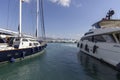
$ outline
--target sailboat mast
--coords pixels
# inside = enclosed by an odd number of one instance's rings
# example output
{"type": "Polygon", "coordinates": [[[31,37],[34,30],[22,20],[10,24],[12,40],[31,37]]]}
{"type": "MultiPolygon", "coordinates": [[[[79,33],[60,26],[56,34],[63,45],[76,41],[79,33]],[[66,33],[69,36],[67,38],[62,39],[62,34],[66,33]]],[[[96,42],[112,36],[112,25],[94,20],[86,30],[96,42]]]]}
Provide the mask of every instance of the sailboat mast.
{"type": "Polygon", "coordinates": [[[22,4],[23,0],[18,0],[20,1],[19,4],[19,27],[18,25],[19,29],[19,37],[21,37],[21,33],[22,21],[22,4]]]}
{"type": "Polygon", "coordinates": [[[41,12],[40,10],[41,14],[40,12],[41,16],[40,14],[41,20],[41,25],[42,37],[44,41],[46,37],[45,34],[45,30],[44,21],[44,17],[43,4],[43,0],[40,0],[40,8],[41,12]]]}
{"type": "Polygon", "coordinates": [[[39,0],[37,0],[37,20],[36,33],[36,39],[38,37],[38,33],[39,21],[39,0]]]}

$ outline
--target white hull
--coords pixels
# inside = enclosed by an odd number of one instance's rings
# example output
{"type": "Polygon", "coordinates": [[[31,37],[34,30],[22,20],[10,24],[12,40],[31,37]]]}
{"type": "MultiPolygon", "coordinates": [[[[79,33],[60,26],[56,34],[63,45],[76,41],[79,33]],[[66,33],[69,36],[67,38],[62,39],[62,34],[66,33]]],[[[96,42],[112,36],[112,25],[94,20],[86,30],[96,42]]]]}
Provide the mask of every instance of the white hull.
{"type": "MultiPolygon", "coordinates": [[[[120,49],[119,51],[120,47],[115,47],[113,46],[117,44],[103,43],[97,43],[87,42],[81,41],[80,44],[82,43],[83,45],[83,47],[79,49],[84,52],[85,52],[85,53],[90,55],[94,57],[104,61],[114,66],[117,66],[120,62],[120,49]],[[93,53],[93,46],[95,45],[99,47],[97,48],[95,53],[93,53]],[[87,43],[89,51],[89,52],[85,50],[85,46],[87,43]]],[[[118,46],[120,46],[119,44],[118,46]]]]}

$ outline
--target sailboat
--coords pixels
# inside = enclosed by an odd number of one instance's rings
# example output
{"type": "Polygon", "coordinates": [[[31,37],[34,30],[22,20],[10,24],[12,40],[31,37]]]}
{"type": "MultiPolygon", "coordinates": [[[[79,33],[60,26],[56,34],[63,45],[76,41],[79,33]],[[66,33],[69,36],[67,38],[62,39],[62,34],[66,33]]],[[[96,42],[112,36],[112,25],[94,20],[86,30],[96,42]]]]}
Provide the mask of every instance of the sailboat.
{"type": "MultiPolygon", "coordinates": [[[[39,10],[39,2],[40,4],[39,0],[37,0],[37,22],[36,33],[36,37],[34,37],[27,35],[22,34],[21,27],[22,29],[22,4],[24,0],[19,0],[19,6],[20,4],[19,8],[20,6],[19,11],[19,33],[14,31],[2,29],[0,27],[0,63],[5,62],[13,62],[17,59],[18,60],[22,60],[33,55],[40,54],[38,53],[43,52],[47,45],[46,41],[39,41],[38,36],[38,28],[39,24],[38,26],[39,18],[38,20],[39,10]]],[[[45,31],[42,32],[44,32],[44,36],[45,35],[45,31]]],[[[43,30],[44,29],[43,27],[45,26],[42,26],[43,30]]],[[[41,4],[42,4],[42,0],[41,0],[41,4]]],[[[41,12],[42,14],[43,16],[43,12],[41,12]]],[[[43,40],[45,40],[45,36],[44,38],[43,40]]],[[[43,20],[42,22],[44,22],[43,20]]]]}

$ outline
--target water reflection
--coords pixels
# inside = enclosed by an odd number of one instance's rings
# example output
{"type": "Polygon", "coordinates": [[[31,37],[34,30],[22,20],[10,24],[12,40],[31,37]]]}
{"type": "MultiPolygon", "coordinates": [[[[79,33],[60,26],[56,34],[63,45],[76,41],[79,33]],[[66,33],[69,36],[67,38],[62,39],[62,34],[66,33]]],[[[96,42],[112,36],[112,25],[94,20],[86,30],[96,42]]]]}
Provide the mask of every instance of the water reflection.
{"type": "MultiPolygon", "coordinates": [[[[38,60],[41,61],[42,61],[42,60],[46,54],[45,53],[47,52],[43,52],[43,54],[38,55],[28,59],[25,59],[25,60],[13,63],[14,64],[8,63],[0,65],[0,80],[30,80],[31,77],[29,77],[33,75],[32,71],[33,72],[36,71],[36,72],[40,70],[40,66],[39,68],[38,64],[39,66],[38,62],[39,64],[38,60]]],[[[34,74],[38,75],[35,73],[34,73],[34,74]]]]}
{"type": "Polygon", "coordinates": [[[96,80],[120,80],[120,72],[117,71],[112,68],[104,63],[101,62],[93,58],[92,57],[85,54],[81,52],[78,53],[78,57],[79,63],[80,63],[84,70],[85,74],[96,80]]]}

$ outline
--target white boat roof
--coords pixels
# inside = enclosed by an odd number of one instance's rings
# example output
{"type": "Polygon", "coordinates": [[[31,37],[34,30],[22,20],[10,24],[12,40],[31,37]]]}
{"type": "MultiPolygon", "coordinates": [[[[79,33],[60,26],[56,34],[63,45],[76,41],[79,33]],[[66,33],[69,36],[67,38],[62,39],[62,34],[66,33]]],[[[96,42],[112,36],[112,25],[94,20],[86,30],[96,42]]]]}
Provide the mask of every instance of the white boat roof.
{"type": "Polygon", "coordinates": [[[109,28],[103,28],[93,29],[86,33],[85,32],[85,37],[94,35],[107,34],[115,32],[120,32],[120,27],[111,27],[109,28]]]}
{"type": "Polygon", "coordinates": [[[87,33],[85,33],[84,37],[95,35],[105,34],[109,33],[107,34],[115,32],[120,32],[120,20],[115,20],[111,19],[113,20],[110,20],[106,19],[108,20],[104,19],[100,21],[99,21],[92,25],[94,29],[89,30],[87,33]]]}

